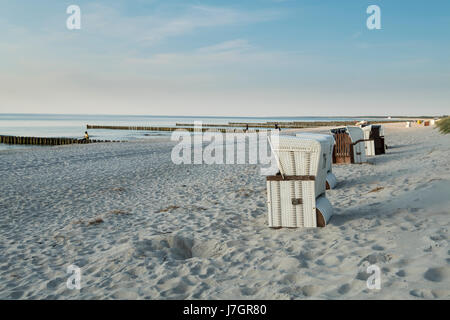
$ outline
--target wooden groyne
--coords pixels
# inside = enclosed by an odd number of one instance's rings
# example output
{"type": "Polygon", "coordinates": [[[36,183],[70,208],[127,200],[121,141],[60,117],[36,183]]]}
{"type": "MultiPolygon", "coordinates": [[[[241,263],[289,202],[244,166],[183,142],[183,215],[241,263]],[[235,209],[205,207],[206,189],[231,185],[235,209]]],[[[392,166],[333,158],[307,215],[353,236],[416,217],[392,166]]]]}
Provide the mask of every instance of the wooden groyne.
{"type": "MultiPolygon", "coordinates": [[[[353,125],[358,121],[354,120],[355,121],[340,121],[302,122],[277,122],[255,123],[229,122],[228,124],[202,124],[203,127],[227,127],[246,128],[247,126],[250,128],[266,128],[271,129],[275,128],[277,124],[279,128],[292,129],[296,129],[316,127],[327,126],[344,126],[353,125]]],[[[195,125],[192,123],[176,123],[176,127],[192,127],[195,125]]],[[[386,123],[399,122],[394,120],[392,121],[370,121],[371,124],[381,124],[386,123]]]]}
{"type": "MultiPolygon", "coordinates": [[[[237,129],[215,128],[209,128],[204,124],[201,129],[193,127],[194,126],[184,128],[180,127],[163,127],[141,126],[118,126],[96,125],[87,125],[87,130],[98,129],[124,130],[145,131],[165,131],[169,132],[182,130],[190,132],[212,132],[231,133],[235,133],[244,132],[244,129],[237,129]]],[[[246,132],[258,132],[261,130],[249,130],[246,132]]]]}
{"type": "MultiPolygon", "coordinates": [[[[191,132],[215,132],[228,133],[251,132],[256,132],[265,131],[268,129],[274,129],[277,124],[279,128],[290,129],[296,129],[316,127],[327,126],[346,126],[355,124],[356,120],[351,121],[344,121],[300,122],[277,122],[255,123],[250,123],[230,122],[227,124],[202,124],[201,128],[196,128],[194,123],[176,123],[175,127],[136,126],[125,126],[103,125],[86,125],[87,130],[92,129],[128,130],[141,131],[163,131],[170,132],[180,130],[191,132]],[[249,130],[245,130],[248,126],[249,130]]],[[[397,122],[399,120],[394,120],[390,121],[370,121],[371,124],[379,124],[397,122]]]]}
{"type": "Polygon", "coordinates": [[[41,145],[52,146],[56,145],[77,144],[104,143],[107,142],[120,142],[118,141],[102,140],[90,139],[86,140],[82,139],[68,138],[44,137],[32,137],[14,136],[0,135],[0,143],[8,144],[13,145],[41,145]]]}

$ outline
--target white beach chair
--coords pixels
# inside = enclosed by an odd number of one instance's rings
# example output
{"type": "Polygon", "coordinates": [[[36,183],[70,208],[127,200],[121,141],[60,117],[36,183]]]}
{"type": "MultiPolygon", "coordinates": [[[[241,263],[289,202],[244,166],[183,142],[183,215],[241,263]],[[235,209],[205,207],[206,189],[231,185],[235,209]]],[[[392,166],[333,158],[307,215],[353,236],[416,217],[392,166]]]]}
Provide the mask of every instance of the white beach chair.
{"type": "Polygon", "coordinates": [[[384,130],[382,125],[369,125],[361,128],[364,132],[365,146],[366,156],[373,156],[383,154],[385,153],[385,147],[384,130]]]}
{"type": "Polygon", "coordinates": [[[326,189],[332,189],[337,185],[337,180],[335,176],[332,171],[332,158],[335,141],[333,136],[329,134],[323,134],[307,132],[302,133],[295,134],[298,137],[310,137],[314,139],[321,140],[325,140],[326,146],[326,168],[327,172],[326,179],[326,189]]]}
{"type": "Polygon", "coordinates": [[[375,144],[374,140],[370,140],[370,135],[372,128],[371,124],[367,126],[363,127],[362,128],[364,135],[365,143],[364,141],[365,146],[365,150],[366,156],[375,156],[375,144]]]}
{"type": "Polygon", "coordinates": [[[327,172],[326,167],[326,155],[329,151],[328,140],[308,137],[298,137],[281,135],[269,137],[269,141],[281,174],[267,177],[268,215],[269,227],[289,227],[293,228],[302,227],[325,227],[332,214],[332,207],[325,195],[325,184],[327,172]]]}
{"type": "Polygon", "coordinates": [[[367,161],[365,147],[365,143],[364,134],[363,130],[359,127],[355,126],[345,126],[347,127],[336,128],[330,130],[334,137],[335,141],[335,147],[333,153],[333,163],[363,163],[367,161]]]}

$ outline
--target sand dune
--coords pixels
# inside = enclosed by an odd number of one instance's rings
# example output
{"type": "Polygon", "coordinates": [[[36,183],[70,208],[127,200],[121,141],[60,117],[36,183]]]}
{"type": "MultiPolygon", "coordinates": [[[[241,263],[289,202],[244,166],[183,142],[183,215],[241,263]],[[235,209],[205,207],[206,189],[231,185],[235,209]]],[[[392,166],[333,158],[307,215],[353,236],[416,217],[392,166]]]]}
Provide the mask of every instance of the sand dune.
{"type": "Polygon", "coordinates": [[[169,158],[174,142],[139,142],[115,144],[64,146],[0,152],[0,299],[342,299],[448,299],[450,295],[450,250],[448,240],[450,197],[450,135],[443,136],[431,127],[406,128],[402,125],[387,125],[385,131],[389,148],[387,154],[369,158],[368,164],[335,166],[333,170],[339,182],[336,189],[326,193],[336,210],[329,225],[322,229],[268,229],[267,224],[265,181],[257,165],[174,165],[169,158]],[[73,263],[82,269],[81,291],[66,288],[66,268],[73,263]],[[367,265],[376,264],[381,268],[381,290],[369,290],[366,285],[367,265]]]}

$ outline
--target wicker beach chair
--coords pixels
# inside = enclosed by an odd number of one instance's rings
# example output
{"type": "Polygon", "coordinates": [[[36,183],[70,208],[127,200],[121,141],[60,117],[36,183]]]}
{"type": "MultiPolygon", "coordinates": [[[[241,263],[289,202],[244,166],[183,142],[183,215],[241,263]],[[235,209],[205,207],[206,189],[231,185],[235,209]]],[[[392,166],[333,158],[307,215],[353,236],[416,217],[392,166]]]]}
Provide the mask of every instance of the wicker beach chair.
{"type": "Polygon", "coordinates": [[[333,154],[333,163],[340,164],[349,163],[347,164],[353,163],[357,164],[366,162],[365,140],[363,131],[360,127],[354,126],[346,126],[348,127],[336,128],[330,130],[333,135],[335,140],[335,144],[333,154]]]}
{"type": "Polygon", "coordinates": [[[385,154],[385,143],[383,127],[380,125],[370,125],[362,127],[364,134],[366,156],[373,156],[383,154],[385,154]]]}
{"type": "Polygon", "coordinates": [[[332,207],[325,195],[325,183],[327,174],[326,161],[326,155],[329,151],[328,141],[323,138],[299,137],[280,135],[269,138],[270,145],[278,164],[279,174],[272,176],[267,176],[268,214],[269,227],[275,228],[282,227],[296,228],[301,227],[325,227],[332,214],[332,207]]]}
{"type": "Polygon", "coordinates": [[[309,137],[320,140],[324,139],[327,146],[325,150],[326,151],[326,168],[327,172],[326,179],[326,189],[332,189],[336,186],[337,182],[336,176],[332,173],[332,163],[333,151],[335,143],[334,137],[329,134],[323,134],[306,132],[304,133],[299,133],[295,136],[300,137],[309,137]]]}

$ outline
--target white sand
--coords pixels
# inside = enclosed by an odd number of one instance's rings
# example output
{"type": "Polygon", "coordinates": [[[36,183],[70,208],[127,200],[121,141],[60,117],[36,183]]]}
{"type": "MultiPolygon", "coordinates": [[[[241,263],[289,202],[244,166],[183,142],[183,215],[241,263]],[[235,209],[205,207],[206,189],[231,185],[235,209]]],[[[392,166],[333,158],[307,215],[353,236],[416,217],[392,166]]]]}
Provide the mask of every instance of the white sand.
{"type": "Polygon", "coordinates": [[[337,188],[327,194],[336,212],[326,229],[271,229],[267,228],[265,181],[257,165],[206,165],[176,166],[169,160],[173,142],[146,142],[94,145],[65,146],[0,152],[0,299],[91,299],[95,298],[156,299],[296,299],[310,298],[331,299],[387,299],[450,298],[450,250],[448,243],[450,196],[450,135],[444,136],[429,127],[405,128],[401,125],[389,125],[385,128],[389,149],[386,155],[371,157],[369,164],[337,166],[333,168],[339,182],[337,188]],[[81,290],[66,289],[66,269],[72,263],[82,268],[81,290]],[[366,286],[366,268],[370,263],[381,267],[381,290],[369,290],[366,286]],[[87,225],[97,217],[102,217],[103,223],[87,225]]]}

